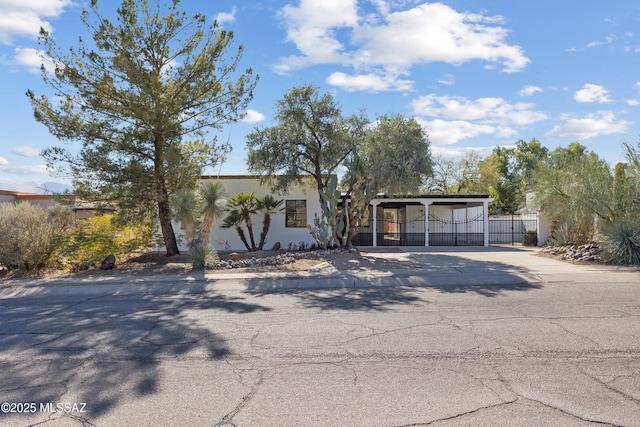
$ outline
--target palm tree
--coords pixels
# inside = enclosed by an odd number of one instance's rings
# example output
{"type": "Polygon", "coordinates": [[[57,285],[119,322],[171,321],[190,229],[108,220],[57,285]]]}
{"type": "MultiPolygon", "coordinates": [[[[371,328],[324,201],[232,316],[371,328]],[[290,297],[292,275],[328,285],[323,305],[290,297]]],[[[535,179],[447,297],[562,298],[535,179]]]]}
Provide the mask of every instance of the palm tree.
{"type": "Polygon", "coordinates": [[[234,228],[237,232],[241,240],[249,252],[251,248],[248,243],[244,231],[241,226],[244,220],[239,210],[231,210],[228,215],[224,219],[221,228],[225,229],[229,229],[234,228]]]}
{"type": "Polygon", "coordinates": [[[260,212],[263,216],[263,226],[262,231],[260,235],[260,242],[258,248],[260,250],[262,250],[266,240],[266,236],[269,230],[271,221],[271,215],[284,211],[282,205],[285,200],[276,200],[272,195],[268,195],[263,198],[258,199],[257,206],[257,212],[260,212]]]}
{"type": "Polygon", "coordinates": [[[257,250],[253,232],[253,226],[251,216],[257,212],[257,199],[254,192],[247,194],[240,192],[235,197],[228,200],[228,204],[229,208],[227,210],[231,214],[235,215],[239,214],[245,223],[251,244],[249,251],[253,251],[257,250]]]}

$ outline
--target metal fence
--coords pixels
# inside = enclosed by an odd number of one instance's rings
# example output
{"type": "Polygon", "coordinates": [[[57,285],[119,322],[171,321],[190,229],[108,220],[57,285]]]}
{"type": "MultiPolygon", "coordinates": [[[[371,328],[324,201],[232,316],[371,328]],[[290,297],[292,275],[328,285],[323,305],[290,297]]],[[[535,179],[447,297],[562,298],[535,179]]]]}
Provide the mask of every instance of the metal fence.
{"type": "Polygon", "coordinates": [[[489,243],[495,245],[516,245],[537,246],[538,217],[537,213],[523,213],[521,214],[495,215],[489,217],[489,243]]]}

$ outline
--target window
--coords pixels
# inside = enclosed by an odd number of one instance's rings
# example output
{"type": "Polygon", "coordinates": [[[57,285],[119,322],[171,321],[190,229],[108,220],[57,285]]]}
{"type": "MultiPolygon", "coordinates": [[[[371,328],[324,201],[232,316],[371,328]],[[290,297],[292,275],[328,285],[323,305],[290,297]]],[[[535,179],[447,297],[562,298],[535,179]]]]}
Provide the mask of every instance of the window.
{"type": "Polygon", "coordinates": [[[299,227],[306,228],[307,222],[307,215],[306,200],[286,200],[286,227],[299,227]]]}

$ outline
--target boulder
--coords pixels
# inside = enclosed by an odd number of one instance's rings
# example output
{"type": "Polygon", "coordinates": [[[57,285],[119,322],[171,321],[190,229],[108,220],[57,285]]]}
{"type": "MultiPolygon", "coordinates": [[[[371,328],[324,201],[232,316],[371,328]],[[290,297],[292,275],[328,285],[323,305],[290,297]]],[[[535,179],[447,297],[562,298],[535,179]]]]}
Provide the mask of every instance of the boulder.
{"type": "Polygon", "coordinates": [[[116,268],[116,259],[114,255],[108,255],[102,262],[100,268],[102,270],[108,270],[116,268]]]}

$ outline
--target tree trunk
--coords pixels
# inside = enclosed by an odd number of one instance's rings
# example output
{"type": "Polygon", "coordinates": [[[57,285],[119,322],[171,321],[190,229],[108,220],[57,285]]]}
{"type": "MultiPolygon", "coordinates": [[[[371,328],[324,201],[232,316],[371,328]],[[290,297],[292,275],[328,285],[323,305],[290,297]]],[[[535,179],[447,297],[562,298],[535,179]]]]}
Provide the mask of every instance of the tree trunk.
{"type": "Polygon", "coordinates": [[[171,214],[170,207],[168,202],[159,202],[158,207],[159,219],[161,230],[165,244],[166,250],[166,256],[172,256],[180,254],[177,243],[171,221],[171,214]]]}
{"type": "Polygon", "coordinates": [[[263,220],[263,228],[260,237],[260,242],[258,248],[260,250],[262,250],[265,242],[266,240],[266,236],[269,230],[270,226],[271,218],[269,214],[265,214],[263,220]]]}
{"type": "Polygon", "coordinates": [[[243,244],[244,244],[248,251],[251,251],[251,249],[248,243],[245,235],[243,229],[239,226],[235,228],[237,229],[236,230],[243,244]]]}
{"type": "Polygon", "coordinates": [[[252,222],[250,216],[247,212],[243,212],[243,214],[244,220],[248,230],[249,238],[251,243],[251,247],[250,251],[256,251],[257,249],[255,242],[253,229],[252,224],[252,222]]]}

